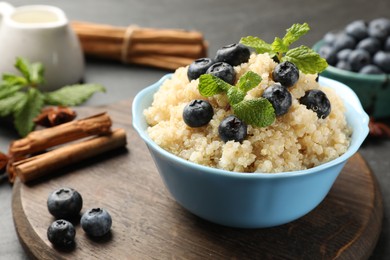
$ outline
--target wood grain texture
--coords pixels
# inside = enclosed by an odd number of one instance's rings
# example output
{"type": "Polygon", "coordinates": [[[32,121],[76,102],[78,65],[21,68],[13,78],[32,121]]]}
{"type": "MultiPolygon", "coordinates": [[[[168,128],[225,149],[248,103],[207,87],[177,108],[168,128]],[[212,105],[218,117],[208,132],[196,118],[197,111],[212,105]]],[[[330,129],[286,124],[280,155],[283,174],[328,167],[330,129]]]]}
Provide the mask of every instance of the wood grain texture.
{"type": "Polygon", "coordinates": [[[107,107],[95,108],[84,108],[78,111],[80,115],[87,115],[107,110],[113,119],[114,127],[122,127],[127,129],[127,149],[120,149],[63,169],[49,178],[39,180],[27,185],[17,182],[13,190],[13,200],[12,204],[15,227],[20,240],[25,249],[33,258],[44,259],[229,259],[367,259],[374,248],[380,233],[383,213],[382,198],[375,177],[361,156],[357,154],[351,158],[336,181],[329,194],[319,206],[307,215],[291,223],[277,227],[264,229],[235,229],[212,224],[193,215],[182,208],[170,197],[159,176],[146,147],[131,126],[130,100],[107,107]],[[104,207],[109,211],[113,219],[113,226],[109,235],[99,240],[93,240],[87,237],[77,222],[76,224],[76,245],[73,250],[63,251],[53,248],[46,236],[47,228],[54,219],[47,210],[46,201],[50,192],[62,186],[73,187],[81,193],[84,199],[83,212],[92,207],[104,207]]]}

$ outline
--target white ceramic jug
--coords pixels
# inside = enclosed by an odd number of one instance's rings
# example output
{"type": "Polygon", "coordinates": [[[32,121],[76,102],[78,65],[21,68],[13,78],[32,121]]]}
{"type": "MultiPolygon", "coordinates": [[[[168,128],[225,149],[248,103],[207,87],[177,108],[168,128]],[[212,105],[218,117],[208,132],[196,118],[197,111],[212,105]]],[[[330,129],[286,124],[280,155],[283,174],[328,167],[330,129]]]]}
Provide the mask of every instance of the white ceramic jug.
{"type": "Polygon", "coordinates": [[[44,5],[35,5],[23,6],[15,8],[6,2],[0,2],[0,74],[7,73],[16,73],[14,66],[17,57],[25,58],[32,62],[42,62],[45,68],[45,83],[40,89],[45,91],[54,90],[60,87],[76,83],[82,80],[84,72],[84,57],[77,37],[72,29],[64,12],[57,7],[44,5]]]}

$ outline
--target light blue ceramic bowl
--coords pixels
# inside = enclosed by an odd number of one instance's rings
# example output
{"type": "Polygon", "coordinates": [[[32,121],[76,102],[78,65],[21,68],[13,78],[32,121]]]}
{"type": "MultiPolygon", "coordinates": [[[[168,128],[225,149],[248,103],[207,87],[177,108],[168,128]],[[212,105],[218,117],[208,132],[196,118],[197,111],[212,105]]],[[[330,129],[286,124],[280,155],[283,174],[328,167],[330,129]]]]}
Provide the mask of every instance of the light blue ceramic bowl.
{"type": "Polygon", "coordinates": [[[325,78],[320,78],[320,84],[333,88],[343,98],[346,108],[346,118],[353,131],[351,144],[347,152],[335,160],[307,170],[271,174],[257,173],[244,173],[232,172],[203,166],[187,161],[172,154],[161,148],[149,138],[146,130],[147,124],[143,115],[143,110],[151,105],[154,93],[158,90],[163,81],[172,75],[166,75],[156,83],[138,93],[133,102],[132,108],[133,126],[140,136],[145,142],[150,151],[159,172],[167,188],[175,200],[186,209],[196,215],[209,221],[226,226],[244,228],[260,228],[276,226],[290,222],[299,218],[311,211],[324,199],[348,159],[358,150],[368,133],[368,126],[369,118],[363,109],[355,93],[344,84],[325,78]]]}

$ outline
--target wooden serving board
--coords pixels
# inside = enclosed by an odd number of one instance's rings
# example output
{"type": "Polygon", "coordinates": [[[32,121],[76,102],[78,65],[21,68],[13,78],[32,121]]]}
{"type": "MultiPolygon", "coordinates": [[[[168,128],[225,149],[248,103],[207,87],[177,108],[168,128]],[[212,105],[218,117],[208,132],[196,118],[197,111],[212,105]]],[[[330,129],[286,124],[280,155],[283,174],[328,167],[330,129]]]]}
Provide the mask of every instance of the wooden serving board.
{"type": "Polygon", "coordinates": [[[14,187],[12,204],[15,227],[21,243],[30,255],[39,259],[270,259],[365,259],[370,255],[374,248],[380,233],[383,213],[382,199],[375,177],[361,156],[357,154],[350,159],[324,201],[310,213],[294,222],[277,227],[264,229],[242,229],[230,228],[210,223],[195,216],[185,210],[172,199],[163,184],[146,147],[131,126],[131,100],[106,107],[78,109],[79,115],[84,116],[107,110],[114,121],[114,127],[122,127],[127,130],[128,148],[105,154],[76,165],[62,169],[51,176],[27,185],[17,182],[14,187]],[[76,223],[76,246],[71,250],[61,250],[53,248],[46,235],[47,229],[54,219],[47,210],[46,201],[50,192],[63,186],[72,187],[79,191],[83,197],[84,203],[82,212],[91,207],[104,207],[109,211],[113,219],[112,231],[105,238],[93,240],[86,236],[78,223],[76,223]]]}

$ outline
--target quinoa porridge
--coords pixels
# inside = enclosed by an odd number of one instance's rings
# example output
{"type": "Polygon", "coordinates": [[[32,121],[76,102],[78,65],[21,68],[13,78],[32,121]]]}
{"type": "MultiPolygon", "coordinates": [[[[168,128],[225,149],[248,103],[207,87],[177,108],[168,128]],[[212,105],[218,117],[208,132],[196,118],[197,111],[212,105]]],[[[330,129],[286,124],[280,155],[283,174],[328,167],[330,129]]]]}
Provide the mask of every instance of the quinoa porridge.
{"type": "MultiPolygon", "coordinates": [[[[203,165],[231,171],[273,173],[306,169],[316,166],[336,158],[346,152],[350,143],[351,131],[348,127],[344,114],[345,110],[341,99],[331,89],[320,86],[316,80],[317,75],[299,73],[299,79],[289,90],[292,97],[292,103],[287,113],[281,116],[276,117],[274,123],[266,127],[254,127],[248,123],[246,139],[241,142],[231,141],[223,142],[218,134],[218,127],[223,119],[233,113],[226,95],[218,94],[208,98],[201,95],[198,90],[199,79],[189,80],[187,76],[188,66],[177,69],[170,79],[166,80],[155,94],[153,104],[144,112],[148,125],[148,133],[151,139],[164,149],[189,161],[203,165]],[[210,122],[205,126],[193,128],[188,126],[183,120],[183,109],[190,101],[196,99],[208,100],[214,109],[214,114],[210,122]],[[305,90],[320,89],[325,93],[331,104],[331,113],[325,118],[319,118],[315,112],[299,102],[300,98],[305,95],[305,90]]],[[[253,71],[261,76],[262,80],[258,86],[247,92],[245,99],[251,99],[261,97],[265,89],[274,83],[272,73],[277,64],[268,54],[256,54],[252,53],[248,61],[234,67],[237,79],[247,71],[253,71]]]]}

